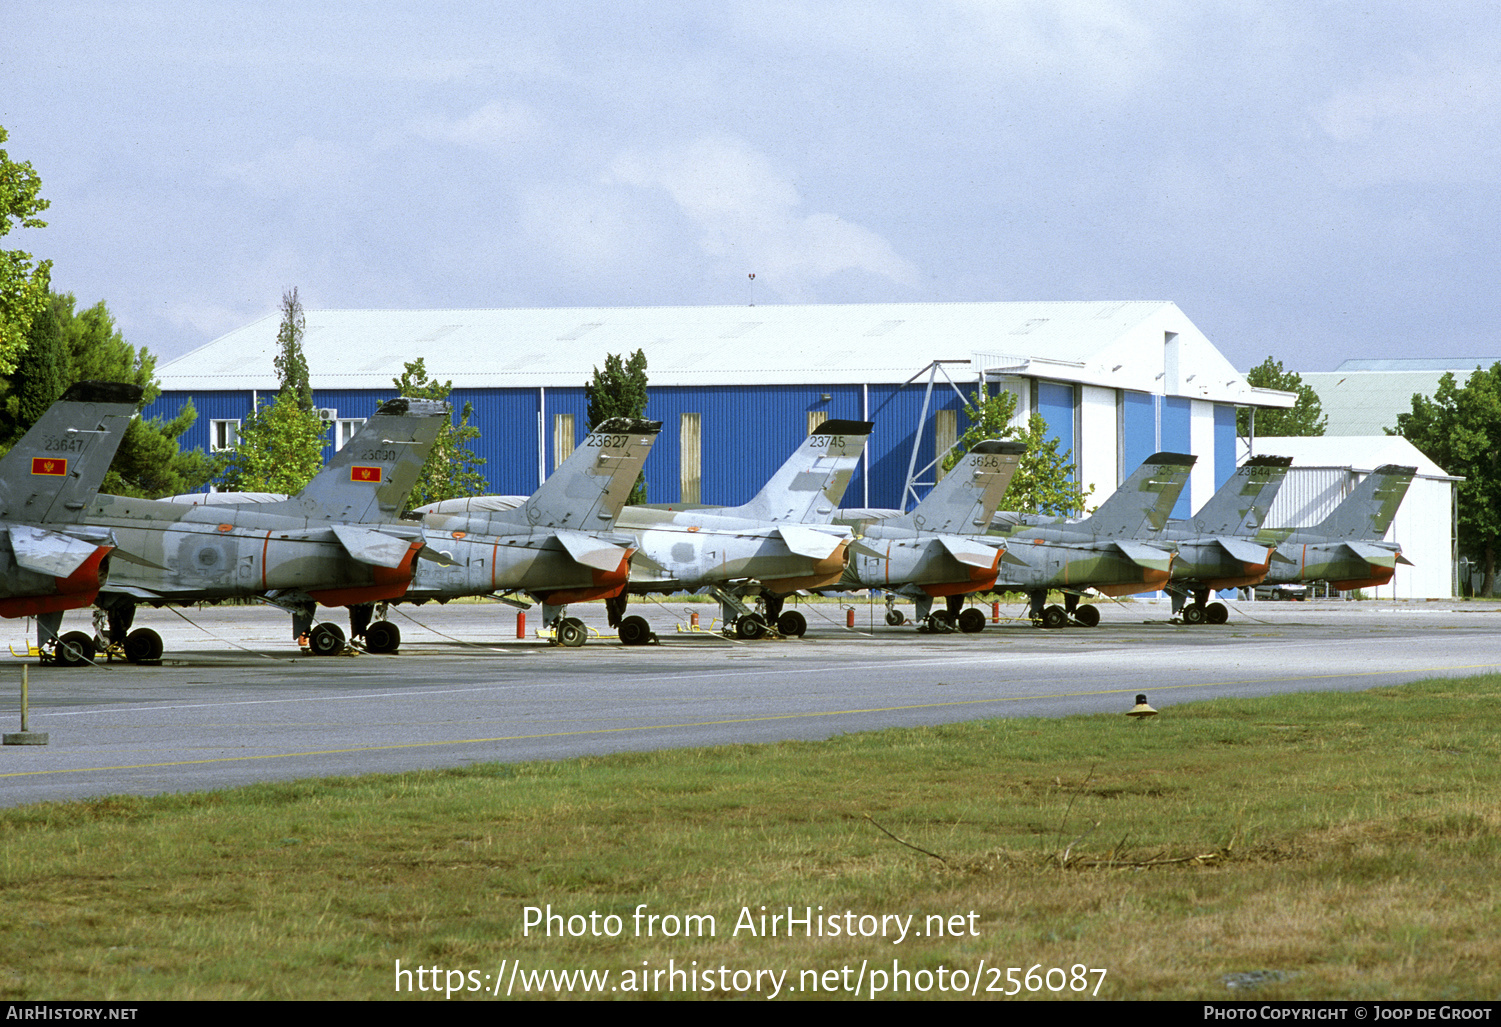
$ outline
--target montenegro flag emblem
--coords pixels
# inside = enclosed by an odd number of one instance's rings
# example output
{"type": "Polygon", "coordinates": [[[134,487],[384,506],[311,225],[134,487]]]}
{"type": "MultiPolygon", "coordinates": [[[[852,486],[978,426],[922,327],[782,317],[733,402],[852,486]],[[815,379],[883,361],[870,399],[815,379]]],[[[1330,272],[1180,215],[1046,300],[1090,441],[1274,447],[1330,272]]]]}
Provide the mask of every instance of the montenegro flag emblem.
{"type": "Polygon", "coordinates": [[[31,467],[31,474],[39,475],[65,476],[67,472],[67,458],[33,457],[31,467]]]}
{"type": "Polygon", "coordinates": [[[381,467],[377,466],[362,466],[356,465],[351,467],[351,482],[380,483],[382,479],[381,467]]]}

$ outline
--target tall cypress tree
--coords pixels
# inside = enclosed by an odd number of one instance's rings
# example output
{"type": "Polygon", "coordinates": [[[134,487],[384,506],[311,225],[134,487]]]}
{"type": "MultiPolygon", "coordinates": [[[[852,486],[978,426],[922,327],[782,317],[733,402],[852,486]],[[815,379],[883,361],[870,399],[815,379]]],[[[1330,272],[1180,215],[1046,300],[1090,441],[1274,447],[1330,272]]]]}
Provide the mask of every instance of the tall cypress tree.
{"type": "Polygon", "coordinates": [[[295,399],[300,410],[305,413],[313,411],[313,395],[310,383],[309,372],[302,345],[305,332],[305,316],[295,286],[288,292],[284,293],[282,301],[283,318],[277,335],[280,351],[274,360],[274,366],[280,380],[282,392],[288,393],[295,399]]]}

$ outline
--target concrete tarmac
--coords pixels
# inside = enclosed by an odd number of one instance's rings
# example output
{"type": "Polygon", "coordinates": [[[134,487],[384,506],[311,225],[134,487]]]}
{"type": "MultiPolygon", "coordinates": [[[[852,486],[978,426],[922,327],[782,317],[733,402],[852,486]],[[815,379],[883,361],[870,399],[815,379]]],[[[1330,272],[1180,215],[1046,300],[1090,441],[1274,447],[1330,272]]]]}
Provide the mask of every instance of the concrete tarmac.
{"type": "MultiPolygon", "coordinates": [[[[693,611],[711,629],[717,605],[633,602],[631,612],[647,616],[661,644],[624,648],[607,627],[601,603],[570,608],[592,629],[586,646],[569,650],[517,635],[516,610],[501,605],[469,603],[392,609],[404,639],[399,654],[313,657],[297,650],[286,614],[260,606],[139,611],[136,624],[164,635],[163,666],[39,667],[35,658],[11,658],[0,674],[0,728],[18,729],[21,663],[31,664],[30,730],[50,733],[49,745],[0,747],[0,805],[105,795],[215,789],[266,780],[389,772],[681,746],[825,738],[846,732],[984,718],[1122,712],[1140,691],[1167,717],[1176,703],[1206,698],[1368,688],[1435,676],[1467,675],[1501,670],[1501,604],[1452,602],[1235,603],[1228,625],[1191,627],[1169,623],[1167,602],[1104,603],[1099,628],[1036,629],[1011,605],[982,634],[934,636],[884,624],[884,606],[861,600],[849,629],[846,608],[830,603],[803,604],[810,628],[804,639],[745,642],[686,628],[693,611]]],[[[23,651],[31,622],[6,621],[12,651],[23,651]]],[[[86,618],[69,613],[64,630],[85,629],[86,618]]],[[[319,611],[344,627],[343,611],[319,611]]]]}

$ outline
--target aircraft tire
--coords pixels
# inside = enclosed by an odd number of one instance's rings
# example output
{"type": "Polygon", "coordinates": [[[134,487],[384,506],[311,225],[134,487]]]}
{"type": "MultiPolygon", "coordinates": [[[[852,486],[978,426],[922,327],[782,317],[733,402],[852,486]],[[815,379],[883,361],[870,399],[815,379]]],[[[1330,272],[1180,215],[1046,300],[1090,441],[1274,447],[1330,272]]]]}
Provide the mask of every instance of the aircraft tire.
{"type": "Polygon", "coordinates": [[[797,610],[783,612],[777,620],[777,631],[783,635],[791,637],[802,637],[807,629],[806,618],[797,610]]]}
{"type": "Polygon", "coordinates": [[[958,626],[963,633],[978,633],[984,630],[986,623],[985,615],[980,609],[972,607],[963,611],[958,618],[958,626]]]}
{"type": "Polygon", "coordinates": [[[325,622],[315,626],[309,635],[308,642],[310,651],[316,656],[331,656],[338,655],[343,652],[345,645],[345,637],[343,631],[336,625],[330,622],[325,622]]]}
{"type": "Polygon", "coordinates": [[[645,618],[637,615],[633,615],[623,619],[618,628],[618,634],[621,642],[628,646],[638,646],[647,644],[651,637],[651,629],[645,618]]]}
{"type": "Polygon", "coordinates": [[[92,636],[84,632],[76,631],[63,634],[58,641],[54,650],[54,662],[61,666],[74,667],[83,665],[92,661],[96,653],[96,648],[92,636]]]}
{"type": "Polygon", "coordinates": [[[745,640],[758,639],[767,633],[767,626],[758,615],[752,614],[741,618],[736,623],[736,633],[739,638],[745,640]]]}
{"type": "Polygon", "coordinates": [[[388,621],[381,620],[371,622],[367,627],[365,633],[365,647],[368,652],[379,654],[395,654],[399,648],[401,637],[400,631],[397,625],[388,621]]]}
{"type": "Polygon", "coordinates": [[[1216,602],[1209,604],[1206,608],[1206,623],[1218,625],[1227,623],[1229,616],[1229,609],[1222,603],[1216,602]]]}
{"type": "Polygon", "coordinates": [[[581,621],[576,618],[567,617],[560,620],[556,628],[556,637],[558,644],[567,647],[579,647],[583,646],[587,637],[587,630],[581,621]]]}
{"type": "Polygon", "coordinates": [[[160,635],[153,630],[144,628],[129,633],[124,642],[124,651],[128,661],[137,664],[157,661],[161,659],[164,649],[164,644],[160,635]]]}
{"type": "Polygon", "coordinates": [[[1068,621],[1067,613],[1062,606],[1054,604],[1049,606],[1043,611],[1042,620],[1043,627],[1049,629],[1057,629],[1065,627],[1068,621]]]}
{"type": "Polygon", "coordinates": [[[1185,605],[1180,614],[1185,625],[1197,625],[1205,622],[1207,614],[1204,606],[1197,603],[1185,605]]]}
{"type": "Polygon", "coordinates": [[[946,610],[932,612],[929,618],[930,630],[934,633],[955,633],[959,627],[957,618],[951,613],[946,610]]]}
{"type": "Polygon", "coordinates": [[[885,621],[888,626],[902,626],[905,622],[905,616],[898,610],[894,608],[888,608],[885,615],[885,621]]]}
{"type": "Polygon", "coordinates": [[[1098,608],[1092,605],[1082,605],[1077,608],[1074,617],[1075,621],[1079,624],[1086,627],[1097,627],[1100,621],[1100,614],[1098,608]]]}

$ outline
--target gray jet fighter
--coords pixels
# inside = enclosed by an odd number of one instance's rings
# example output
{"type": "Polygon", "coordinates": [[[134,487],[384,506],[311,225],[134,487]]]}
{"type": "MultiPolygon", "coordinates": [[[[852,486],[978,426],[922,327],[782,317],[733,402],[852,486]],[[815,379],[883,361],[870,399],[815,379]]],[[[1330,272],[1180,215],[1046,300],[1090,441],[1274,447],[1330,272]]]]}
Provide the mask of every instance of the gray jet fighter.
{"type": "Polygon", "coordinates": [[[877,518],[863,517],[860,511],[842,511],[837,521],[855,528],[858,537],[839,587],[844,590],[881,589],[888,593],[887,623],[902,624],[903,616],[890,605],[898,595],[914,599],[919,632],[981,631],[986,623],[981,611],[931,610],[934,597],[953,597],[961,604],[965,594],[989,590],[998,576],[1001,549],[978,539],[987,530],[1026,448],[1023,443],[991,439],[976,444],[910,513],[877,518]]]}
{"type": "MultiPolygon", "coordinates": [[[[563,646],[582,646],[587,634],[583,621],[565,616],[567,603],[613,598],[626,588],[635,538],[615,529],[616,520],[660,431],[661,422],[615,417],[600,424],[531,497],[478,497],[442,501],[419,508],[427,545],[445,558],[436,564],[423,564],[400,602],[444,601],[458,596],[524,592],[543,602],[543,624],[563,646]]],[[[383,619],[369,626],[384,642],[396,628],[383,619]]]]}
{"type": "MultiPolygon", "coordinates": [[[[635,536],[637,543],[628,594],[708,590],[719,602],[727,632],[744,639],[758,638],[773,628],[785,635],[800,636],[806,629],[806,621],[797,610],[782,612],[786,596],[796,591],[832,585],[842,576],[851,532],[830,523],[856,468],[873,422],[835,419],[817,426],[754,499],[741,506],[674,511],[647,507],[626,507],[617,526],[635,536]],[[743,600],[759,594],[765,604],[765,615],[754,612],[743,600]]],[[[641,616],[625,616],[626,596],[607,601],[610,621],[626,645],[644,644],[652,638],[649,624],[641,616]]]]}
{"type": "Polygon", "coordinates": [[[1092,606],[1078,607],[1079,593],[1088,588],[1113,596],[1160,590],[1169,579],[1174,553],[1142,539],[1164,527],[1196,460],[1192,454],[1154,453],[1090,517],[1069,521],[1053,521],[1033,515],[1004,512],[996,514],[992,522],[1004,538],[1006,547],[995,587],[996,591],[1023,591],[1029,595],[1032,619],[1045,628],[1061,628],[1071,620],[1090,627],[1098,623],[1100,613],[1092,606]],[[1065,606],[1044,606],[1049,589],[1064,590],[1065,606]]]}
{"type": "Polygon", "coordinates": [[[1276,546],[1256,540],[1260,527],[1287,474],[1292,458],[1275,456],[1251,456],[1190,520],[1170,520],[1165,529],[1154,537],[1154,541],[1169,543],[1176,553],[1166,590],[1170,596],[1174,615],[1187,624],[1224,624],[1230,614],[1224,603],[1208,601],[1211,591],[1253,585],[1267,576],[1276,546]]]}
{"type": "Polygon", "coordinates": [[[425,550],[420,525],[398,520],[422,465],[449,413],[447,403],[396,398],[385,403],[299,494],[279,502],[199,505],[99,495],[80,515],[87,524],[113,532],[120,550],[140,563],[115,562],[96,602],[108,615],[110,640],[124,642],[127,658],[139,663],[161,656],[161,637],[148,629],[129,633],[137,604],[179,605],[249,596],[261,596],[293,613],[293,636],[306,634],[313,653],[327,656],[344,650],[344,633],[331,622],[312,627],[316,605],[345,606],[395,599],[409,588],[417,558],[442,559],[438,554],[425,550]]]}
{"type": "Polygon", "coordinates": [[[95,654],[91,636],[81,631],[59,636],[64,611],[92,606],[107,573],[115,541],[108,529],[85,525],[81,516],[102,483],[143,393],[133,384],[94,381],[74,383],[0,460],[0,617],[36,617],[38,648],[46,660],[67,666],[80,664],[95,654]]]}
{"type": "Polygon", "coordinates": [[[1275,584],[1324,580],[1340,591],[1385,585],[1391,581],[1397,563],[1411,564],[1401,553],[1400,544],[1383,540],[1418,469],[1412,466],[1382,465],[1362,480],[1323,522],[1306,528],[1262,528],[1256,538],[1258,544],[1276,546],[1276,554],[1262,583],[1275,584]]]}

